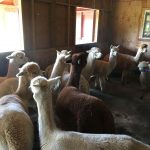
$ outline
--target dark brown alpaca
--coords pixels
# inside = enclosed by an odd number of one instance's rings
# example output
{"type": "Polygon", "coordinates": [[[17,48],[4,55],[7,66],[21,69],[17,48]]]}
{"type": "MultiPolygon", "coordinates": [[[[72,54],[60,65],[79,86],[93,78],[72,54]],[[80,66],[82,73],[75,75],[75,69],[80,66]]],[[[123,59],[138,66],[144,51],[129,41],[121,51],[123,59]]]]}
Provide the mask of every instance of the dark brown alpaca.
{"type": "Polygon", "coordinates": [[[63,88],[58,97],[56,104],[56,113],[60,120],[60,128],[67,130],[76,131],[86,133],[114,133],[115,129],[114,128],[114,120],[112,115],[109,109],[104,103],[103,101],[93,96],[88,95],[83,93],[78,90],[79,84],[80,75],[83,68],[86,64],[86,57],[85,53],[77,53],[72,56],[71,68],[70,77],[67,86],[63,88]]]}

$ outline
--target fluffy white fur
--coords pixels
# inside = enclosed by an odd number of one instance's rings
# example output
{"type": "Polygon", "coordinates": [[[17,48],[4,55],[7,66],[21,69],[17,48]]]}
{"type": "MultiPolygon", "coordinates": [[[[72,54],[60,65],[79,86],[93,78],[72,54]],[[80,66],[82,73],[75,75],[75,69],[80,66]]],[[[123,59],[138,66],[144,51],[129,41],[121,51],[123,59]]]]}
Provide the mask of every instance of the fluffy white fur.
{"type": "MultiPolygon", "coordinates": [[[[50,64],[50,65],[46,67],[44,74],[46,78],[50,78],[52,73],[54,75],[56,75],[54,74],[58,72],[56,71],[60,69],[52,69],[56,67],[57,68],[56,64],[56,60],[54,64],[50,64]]],[[[67,59],[67,54],[69,58],[70,57],[71,51],[63,50],[61,50],[61,52],[60,51],[56,50],[57,54],[56,58],[57,57],[59,57],[57,56],[61,53],[63,55],[66,55],[65,59],[67,59]]],[[[70,65],[66,64],[64,67],[63,73],[64,72],[68,72],[70,67],[70,65]]],[[[62,57],[62,61],[63,63],[63,59],[62,57]]],[[[61,71],[62,73],[62,70],[61,71]]]]}
{"type": "Polygon", "coordinates": [[[20,51],[14,51],[12,54],[6,57],[9,61],[7,74],[6,77],[0,77],[0,83],[2,82],[9,77],[15,77],[18,72],[21,65],[25,64],[28,60],[28,58],[26,57],[24,52],[20,51]]]}
{"type": "Polygon", "coordinates": [[[102,56],[102,54],[99,48],[95,47],[92,47],[90,50],[86,51],[88,54],[87,59],[87,63],[85,67],[84,67],[82,71],[82,75],[84,76],[87,81],[89,81],[91,75],[93,75],[94,68],[95,66],[95,62],[96,60],[101,58],[102,56]]]}
{"type": "Polygon", "coordinates": [[[96,77],[96,81],[99,86],[101,89],[102,92],[105,89],[106,79],[108,77],[115,67],[117,63],[117,56],[119,49],[119,45],[117,46],[112,46],[111,44],[110,48],[110,52],[109,59],[108,63],[107,61],[100,60],[96,60],[94,70],[94,74],[96,77]]]}
{"type": "Polygon", "coordinates": [[[150,146],[143,143],[129,136],[125,135],[102,134],[85,134],[74,132],[70,132],[62,131],[58,129],[57,128],[54,121],[53,115],[52,98],[52,94],[50,89],[56,85],[60,84],[60,77],[53,78],[48,80],[44,77],[38,76],[31,81],[31,89],[33,93],[33,96],[37,104],[38,111],[38,115],[39,133],[41,149],[46,150],[102,150],[100,149],[107,150],[150,150],[150,146]]]}

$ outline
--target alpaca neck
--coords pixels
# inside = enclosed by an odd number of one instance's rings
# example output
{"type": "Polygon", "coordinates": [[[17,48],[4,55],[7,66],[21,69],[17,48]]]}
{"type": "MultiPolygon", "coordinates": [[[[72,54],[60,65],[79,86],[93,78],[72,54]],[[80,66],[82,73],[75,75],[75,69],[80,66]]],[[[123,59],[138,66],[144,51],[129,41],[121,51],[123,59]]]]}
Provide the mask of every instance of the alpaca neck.
{"type": "Polygon", "coordinates": [[[21,99],[25,102],[26,106],[29,106],[28,101],[28,100],[32,99],[32,93],[29,88],[29,83],[30,85],[29,81],[26,81],[23,77],[19,77],[18,87],[15,93],[17,95],[21,98],[23,98],[21,99]]]}
{"type": "Polygon", "coordinates": [[[53,78],[57,76],[62,76],[65,66],[65,64],[56,59],[54,66],[52,70],[50,78],[53,78]]]}
{"type": "Polygon", "coordinates": [[[51,137],[53,132],[57,130],[54,120],[53,113],[52,100],[52,96],[49,92],[45,93],[40,92],[40,96],[39,94],[35,97],[33,98],[37,99],[38,117],[39,133],[40,141],[43,146],[46,142],[48,138],[49,141],[51,137]]]}
{"type": "Polygon", "coordinates": [[[13,60],[9,60],[8,70],[7,75],[7,77],[12,77],[16,76],[16,75],[18,71],[19,66],[15,63],[14,62],[13,60]]]}
{"type": "Polygon", "coordinates": [[[83,68],[82,73],[87,80],[89,81],[90,77],[93,72],[94,68],[94,64],[96,59],[94,57],[92,52],[92,54],[90,53],[89,52],[87,59],[87,63],[85,67],[83,68]]]}
{"type": "Polygon", "coordinates": [[[134,56],[134,61],[137,63],[139,63],[140,60],[143,55],[143,52],[142,54],[140,48],[137,52],[135,58],[134,56]]]}
{"type": "Polygon", "coordinates": [[[75,66],[71,66],[70,75],[67,85],[68,86],[73,86],[77,88],[79,88],[79,84],[80,78],[81,70],[77,69],[75,66]]]}
{"type": "Polygon", "coordinates": [[[114,56],[111,56],[110,54],[109,60],[108,64],[109,62],[109,68],[108,75],[111,73],[114,68],[115,68],[117,59],[116,58],[118,57],[114,56]]]}

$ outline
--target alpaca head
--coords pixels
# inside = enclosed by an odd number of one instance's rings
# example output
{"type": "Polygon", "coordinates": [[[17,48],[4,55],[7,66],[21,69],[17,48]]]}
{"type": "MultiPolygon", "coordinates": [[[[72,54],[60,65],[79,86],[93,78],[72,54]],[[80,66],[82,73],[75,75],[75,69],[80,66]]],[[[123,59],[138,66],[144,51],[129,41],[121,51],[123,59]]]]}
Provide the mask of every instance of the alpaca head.
{"type": "Polygon", "coordinates": [[[114,56],[113,57],[117,56],[119,50],[119,46],[121,45],[115,46],[111,45],[110,48],[110,56],[114,56]]]}
{"type": "Polygon", "coordinates": [[[71,51],[64,50],[60,51],[57,50],[57,56],[56,60],[62,63],[63,64],[65,64],[66,61],[71,58],[71,51]]]}
{"type": "Polygon", "coordinates": [[[19,67],[27,62],[28,62],[28,57],[26,57],[24,52],[20,51],[16,51],[14,52],[10,55],[6,57],[6,58],[10,60],[10,62],[16,63],[15,64],[16,66],[20,66],[19,67]]]}
{"type": "Polygon", "coordinates": [[[141,45],[138,49],[139,52],[142,53],[146,53],[147,51],[147,49],[148,45],[146,44],[141,44],[141,45]]]}
{"type": "Polygon", "coordinates": [[[147,61],[143,61],[139,63],[138,66],[140,72],[150,72],[150,62],[147,61]]]}
{"type": "Polygon", "coordinates": [[[34,62],[28,62],[22,66],[19,70],[19,73],[15,76],[20,77],[18,76],[22,77],[27,81],[32,81],[30,80],[37,76],[41,74],[41,72],[40,68],[38,64],[34,62]]]}
{"type": "Polygon", "coordinates": [[[80,70],[85,67],[85,66],[87,63],[87,53],[81,52],[80,53],[76,53],[72,55],[71,64],[75,67],[80,69],[80,70]]]}
{"type": "Polygon", "coordinates": [[[31,90],[33,93],[33,95],[36,101],[38,98],[39,96],[40,98],[40,95],[44,94],[45,96],[45,93],[50,93],[50,91],[54,89],[59,87],[61,83],[61,76],[56,77],[54,78],[46,79],[46,78],[42,76],[38,76],[34,78],[31,80],[30,86],[31,90]]]}
{"type": "Polygon", "coordinates": [[[100,59],[102,56],[101,50],[97,47],[92,47],[91,49],[86,51],[88,53],[90,53],[88,54],[93,56],[93,58],[98,59],[100,59]]]}

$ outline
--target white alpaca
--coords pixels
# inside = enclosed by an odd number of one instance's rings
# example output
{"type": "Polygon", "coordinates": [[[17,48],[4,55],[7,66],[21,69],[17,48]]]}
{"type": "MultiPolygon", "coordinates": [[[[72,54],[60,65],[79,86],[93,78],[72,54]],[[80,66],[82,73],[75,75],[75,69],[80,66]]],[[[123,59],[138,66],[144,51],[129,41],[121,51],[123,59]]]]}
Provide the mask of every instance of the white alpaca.
{"type": "Polygon", "coordinates": [[[129,136],[125,135],[102,134],[85,134],[74,132],[61,131],[56,127],[53,116],[52,96],[51,89],[55,86],[59,86],[60,82],[60,77],[53,78],[48,80],[44,77],[38,76],[31,81],[31,89],[33,93],[33,96],[37,104],[38,112],[38,117],[39,133],[41,149],[46,150],[102,150],[150,150],[150,146],[143,143],[129,136]]]}
{"type": "Polygon", "coordinates": [[[141,98],[142,100],[146,91],[147,92],[149,89],[150,91],[150,62],[145,61],[141,61],[143,62],[140,62],[138,66],[139,70],[141,73],[140,72],[140,77],[139,77],[143,92],[141,98]]]}
{"type": "Polygon", "coordinates": [[[117,63],[117,56],[119,49],[119,45],[117,46],[112,46],[111,44],[110,48],[110,52],[109,59],[108,63],[107,61],[100,60],[96,60],[94,70],[94,74],[96,77],[96,82],[99,83],[99,87],[101,88],[101,91],[103,91],[105,87],[106,78],[108,77],[115,67],[117,63]]]}
{"type": "Polygon", "coordinates": [[[31,91],[29,90],[30,80],[36,76],[40,74],[40,69],[38,65],[35,63],[31,62],[26,64],[22,67],[17,75],[19,78],[19,82],[18,87],[15,93],[10,95],[5,96],[0,99],[0,127],[1,125],[0,134],[0,150],[32,150],[33,144],[33,125],[31,120],[27,113],[27,109],[31,99],[32,95],[31,91]]]}
{"type": "Polygon", "coordinates": [[[14,52],[10,55],[5,58],[9,59],[8,69],[6,77],[0,77],[0,83],[2,82],[9,77],[15,77],[19,70],[17,69],[19,69],[21,65],[25,64],[28,60],[28,58],[26,57],[24,52],[20,51],[16,51],[14,52]]]}
{"type": "MultiPolygon", "coordinates": [[[[62,72],[66,71],[66,72],[70,70],[68,68],[70,67],[66,64],[65,63],[64,65],[65,59],[69,59],[66,57],[70,57],[71,51],[63,50],[62,49],[60,53],[57,49],[56,51],[57,53],[57,57],[63,56],[62,57],[61,59],[62,59],[60,62],[58,62],[56,63],[57,59],[56,58],[55,64],[54,64],[52,64],[47,67],[46,67],[44,75],[48,78],[52,77],[51,76],[52,73],[55,77],[55,72],[57,74],[58,73],[59,75],[59,68],[57,69],[57,65],[55,65],[58,63],[62,63],[61,62],[62,61],[63,64],[61,64],[65,66],[61,67],[64,68],[61,70],[60,71],[60,72],[64,71],[62,72]],[[63,57],[65,57],[64,60],[63,59],[63,57]],[[56,68],[56,69],[52,69],[55,68],[56,68]]],[[[60,66],[60,70],[61,68],[60,66]]]]}
{"type": "Polygon", "coordinates": [[[87,81],[89,81],[91,75],[93,75],[94,68],[96,59],[100,59],[102,55],[102,53],[101,53],[99,48],[95,47],[92,47],[90,50],[86,51],[88,54],[87,59],[87,63],[85,67],[84,67],[82,71],[82,75],[84,76],[87,81]]]}
{"type": "MultiPolygon", "coordinates": [[[[53,70],[52,70],[50,78],[56,77],[58,76],[62,76],[62,83],[61,88],[63,88],[66,84],[69,78],[70,73],[66,73],[66,71],[64,74],[64,70],[66,66],[66,61],[71,58],[71,56],[70,52],[69,52],[66,50],[62,50],[61,52],[57,51],[57,55],[56,60],[54,64],[53,70]]],[[[87,80],[82,76],[81,77],[79,85],[79,88],[82,92],[87,93],[89,93],[89,84],[87,80]]]]}
{"type": "Polygon", "coordinates": [[[52,70],[50,78],[52,78],[63,74],[64,70],[66,66],[66,60],[70,59],[71,55],[71,53],[70,55],[71,51],[63,50],[61,52],[59,51],[55,51],[57,52],[57,56],[52,70]]]}

